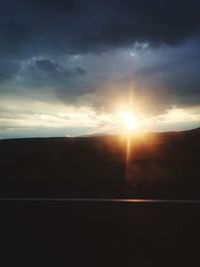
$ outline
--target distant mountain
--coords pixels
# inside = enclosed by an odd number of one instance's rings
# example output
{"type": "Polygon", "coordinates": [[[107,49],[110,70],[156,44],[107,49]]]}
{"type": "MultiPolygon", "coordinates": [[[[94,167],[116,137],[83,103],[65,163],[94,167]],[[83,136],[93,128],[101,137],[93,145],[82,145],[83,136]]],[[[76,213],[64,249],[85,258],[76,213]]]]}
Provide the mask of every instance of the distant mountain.
{"type": "Polygon", "coordinates": [[[196,134],[200,134],[200,127],[190,130],[188,130],[189,133],[196,134]]]}

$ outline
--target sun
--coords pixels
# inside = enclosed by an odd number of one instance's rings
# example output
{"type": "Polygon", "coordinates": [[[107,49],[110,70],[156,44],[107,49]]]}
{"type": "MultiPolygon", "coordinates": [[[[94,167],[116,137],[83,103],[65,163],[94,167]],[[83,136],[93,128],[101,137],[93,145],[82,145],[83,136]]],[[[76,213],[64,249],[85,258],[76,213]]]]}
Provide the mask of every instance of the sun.
{"type": "Polygon", "coordinates": [[[122,115],[122,120],[123,124],[126,129],[131,131],[132,130],[136,127],[136,119],[134,115],[130,112],[123,112],[122,115]]]}

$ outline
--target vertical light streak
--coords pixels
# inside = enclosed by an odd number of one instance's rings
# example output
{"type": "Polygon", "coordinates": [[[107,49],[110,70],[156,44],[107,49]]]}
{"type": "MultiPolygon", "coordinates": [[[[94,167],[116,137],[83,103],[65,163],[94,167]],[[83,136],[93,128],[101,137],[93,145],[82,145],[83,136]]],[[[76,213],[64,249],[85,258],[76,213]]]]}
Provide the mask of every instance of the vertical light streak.
{"type": "Polygon", "coordinates": [[[130,183],[131,179],[131,177],[129,165],[131,157],[131,147],[132,149],[131,144],[132,146],[131,141],[131,135],[132,134],[128,133],[126,139],[126,160],[125,175],[125,181],[128,185],[130,183]]]}

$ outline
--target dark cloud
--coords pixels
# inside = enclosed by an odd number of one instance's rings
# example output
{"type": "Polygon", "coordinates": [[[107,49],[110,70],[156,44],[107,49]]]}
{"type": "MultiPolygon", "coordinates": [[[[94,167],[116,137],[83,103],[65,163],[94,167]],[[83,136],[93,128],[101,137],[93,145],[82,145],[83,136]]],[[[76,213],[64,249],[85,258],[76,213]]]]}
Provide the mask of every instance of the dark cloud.
{"type": "Polygon", "coordinates": [[[84,69],[80,67],[76,67],[75,70],[76,74],[82,75],[86,74],[86,70],[84,70],[84,69]]]}
{"type": "Polygon", "coordinates": [[[0,60],[0,81],[1,83],[4,82],[9,79],[13,76],[13,74],[17,72],[19,68],[19,66],[18,62],[14,61],[6,60],[1,59],[3,60],[0,60]]]}
{"type": "Polygon", "coordinates": [[[72,69],[69,70],[52,61],[48,59],[39,59],[34,61],[34,67],[35,67],[53,76],[52,78],[74,78],[79,75],[83,75],[87,73],[86,72],[83,68],[79,67],[74,67],[76,68],[72,69]]]}
{"type": "MultiPolygon", "coordinates": [[[[135,81],[139,83],[138,88],[143,83],[150,84],[155,83],[159,84],[169,92],[173,97],[175,94],[184,96],[191,95],[196,95],[200,94],[200,81],[199,77],[200,73],[200,53],[199,55],[200,44],[194,43],[190,44],[176,48],[176,50],[172,49],[168,49],[167,51],[163,51],[158,58],[158,60],[144,66],[136,71],[133,76],[135,81]]],[[[159,85],[154,87],[159,89],[159,85]]]]}
{"type": "Polygon", "coordinates": [[[142,42],[146,41],[156,45],[164,43],[175,45],[186,38],[198,36],[200,27],[200,18],[199,14],[200,2],[195,0],[187,1],[164,1],[156,0],[148,1],[140,0],[134,1],[130,0],[122,1],[89,0],[83,1],[79,0],[67,1],[30,1],[21,0],[17,1],[9,0],[0,4],[0,10],[1,52],[9,54],[15,54],[16,57],[40,53],[83,53],[89,51],[96,52],[112,48],[130,45],[137,41],[142,42]]]}
{"type": "Polygon", "coordinates": [[[62,71],[62,67],[61,69],[58,64],[54,63],[51,61],[47,59],[38,59],[40,60],[36,60],[35,63],[36,67],[37,67],[42,70],[44,70],[48,72],[58,72],[62,71]]]}
{"type": "MultiPolygon", "coordinates": [[[[20,72],[21,82],[30,87],[51,86],[59,98],[64,101],[71,101],[77,97],[92,93],[96,94],[103,101],[107,83],[109,88],[109,79],[117,84],[120,77],[115,78],[111,77],[107,61],[100,63],[105,65],[105,71],[99,70],[94,62],[90,65],[86,72],[84,64],[73,65],[60,63],[63,57],[77,54],[81,55],[91,53],[98,55],[103,52],[130,47],[137,43],[135,47],[139,50],[143,49],[142,43],[148,43],[150,49],[158,50],[164,46],[180,48],[187,40],[193,40],[199,44],[200,24],[200,2],[196,0],[183,0],[169,1],[153,0],[149,1],[145,0],[109,0],[67,0],[45,0],[8,0],[0,2],[0,81],[9,80],[20,72]],[[29,67],[21,72],[21,63],[32,60],[29,67]],[[89,72],[94,70],[93,75],[89,72]]],[[[168,58],[163,58],[159,55],[160,61],[147,64],[133,71],[132,77],[121,68],[121,74],[116,71],[116,75],[128,76],[128,80],[132,78],[138,86],[137,93],[156,100],[166,97],[166,103],[170,99],[162,92],[166,91],[171,97],[180,96],[175,101],[197,103],[200,88],[199,75],[200,56],[199,46],[192,51],[174,54],[170,53],[168,58]]],[[[100,100],[96,102],[92,99],[97,106],[103,105],[100,100]]],[[[122,91],[125,90],[122,85],[122,91]]]]}
{"type": "Polygon", "coordinates": [[[62,65],[58,62],[49,58],[40,57],[38,58],[33,58],[25,62],[18,73],[19,79],[14,81],[18,84],[18,88],[22,87],[22,91],[24,87],[27,89],[25,90],[31,94],[31,91],[35,91],[40,92],[48,90],[52,91],[53,90],[56,92],[60,90],[64,90],[69,94],[73,94],[77,95],[76,88],[76,84],[79,84],[79,80],[85,77],[88,71],[79,66],[69,66],[62,65]]]}
{"type": "Polygon", "coordinates": [[[55,1],[23,0],[9,0],[0,2],[0,59],[10,60],[10,72],[15,70],[12,64],[12,60],[23,60],[35,56],[40,55],[44,56],[59,55],[70,53],[80,54],[88,52],[92,52],[96,53],[110,49],[128,46],[138,42],[147,42],[153,45],[167,44],[174,45],[188,38],[195,38],[199,37],[200,27],[200,18],[199,14],[200,2],[196,0],[187,1],[179,0],[174,1],[170,0],[166,1],[154,0],[150,1],[140,0],[112,0],[108,1],[104,0],[59,0],[55,1]]]}
{"type": "Polygon", "coordinates": [[[1,32],[0,39],[0,52],[1,58],[14,59],[19,58],[24,55],[24,50],[23,50],[27,42],[29,37],[29,33],[26,29],[26,25],[24,25],[17,20],[17,18],[15,19],[10,18],[12,17],[4,18],[5,14],[4,13],[3,17],[0,10],[1,17],[0,22],[0,28],[1,32]]]}

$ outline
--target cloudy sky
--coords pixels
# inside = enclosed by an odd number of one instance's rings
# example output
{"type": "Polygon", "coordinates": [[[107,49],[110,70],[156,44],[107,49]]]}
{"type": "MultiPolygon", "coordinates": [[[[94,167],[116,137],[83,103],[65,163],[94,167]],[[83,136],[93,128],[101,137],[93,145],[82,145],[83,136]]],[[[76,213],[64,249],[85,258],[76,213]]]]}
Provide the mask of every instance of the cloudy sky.
{"type": "Polygon", "coordinates": [[[3,0],[0,4],[0,138],[40,136],[52,136],[81,135],[97,133],[116,133],[122,126],[120,114],[127,111],[133,113],[137,123],[137,130],[146,131],[159,131],[189,129],[200,126],[200,2],[196,0],[175,0],[171,1],[149,0],[106,0],[47,0],[3,0]]]}

